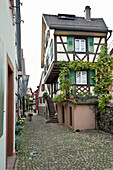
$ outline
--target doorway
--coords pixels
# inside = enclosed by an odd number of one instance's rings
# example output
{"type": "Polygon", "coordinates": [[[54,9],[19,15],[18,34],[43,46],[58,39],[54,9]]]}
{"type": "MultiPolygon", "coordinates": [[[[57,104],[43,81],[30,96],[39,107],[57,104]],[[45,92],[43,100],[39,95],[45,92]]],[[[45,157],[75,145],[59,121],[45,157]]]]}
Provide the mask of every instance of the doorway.
{"type": "Polygon", "coordinates": [[[8,56],[7,57],[7,97],[6,95],[7,101],[7,106],[6,121],[6,168],[7,166],[7,160],[8,156],[12,156],[13,155],[14,141],[14,69],[12,64],[8,56]]]}
{"type": "Polygon", "coordinates": [[[72,128],[72,107],[69,107],[70,119],[70,125],[72,128]]]}
{"type": "Polygon", "coordinates": [[[62,106],[62,123],[65,123],[65,117],[64,106],[62,106]]]}

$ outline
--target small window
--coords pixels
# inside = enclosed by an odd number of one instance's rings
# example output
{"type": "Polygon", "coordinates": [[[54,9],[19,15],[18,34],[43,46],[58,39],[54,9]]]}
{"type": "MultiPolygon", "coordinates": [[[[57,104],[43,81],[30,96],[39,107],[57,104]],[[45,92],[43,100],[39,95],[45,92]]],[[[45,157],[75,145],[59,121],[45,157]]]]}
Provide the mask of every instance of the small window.
{"type": "Polygon", "coordinates": [[[87,84],[87,71],[77,71],[76,74],[76,84],[87,84]]]}
{"type": "Polygon", "coordinates": [[[78,52],[86,52],[86,40],[84,39],[75,39],[75,51],[78,52]]]}

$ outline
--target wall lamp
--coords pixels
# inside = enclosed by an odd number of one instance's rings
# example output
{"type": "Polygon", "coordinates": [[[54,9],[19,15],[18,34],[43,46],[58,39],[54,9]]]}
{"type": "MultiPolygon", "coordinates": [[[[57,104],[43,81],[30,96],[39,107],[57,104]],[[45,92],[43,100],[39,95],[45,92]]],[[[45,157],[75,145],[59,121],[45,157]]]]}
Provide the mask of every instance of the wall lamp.
{"type": "MultiPolygon", "coordinates": [[[[15,8],[19,8],[21,6],[10,6],[9,9],[15,8]]],[[[20,5],[23,6],[23,3],[20,2],[20,5]]]]}
{"type": "Polygon", "coordinates": [[[17,22],[14,23],[16,24],[20,24],[21,22],[24,23],[24,20],[20,20],[20,22],[19,23],[17,22]]]}
{"type": "Polygon", "coordinates": [[[10,6],[9,9],[18,8],[20,7],[18,6],[10,6]]]}

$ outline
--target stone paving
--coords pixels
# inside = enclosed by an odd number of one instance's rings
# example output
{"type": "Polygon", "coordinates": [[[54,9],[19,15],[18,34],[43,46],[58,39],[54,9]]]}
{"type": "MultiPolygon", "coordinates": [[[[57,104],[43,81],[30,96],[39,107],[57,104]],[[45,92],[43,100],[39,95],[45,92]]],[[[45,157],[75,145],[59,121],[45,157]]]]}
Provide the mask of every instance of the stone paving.
{"type": "Polygon", "coordinates": [[[78,132],[74,133],[69,129],[64,126],[57,124],[46,124],[45,119],[45,118],[41,116],[36,115],[32,117],[34,118],[33,119],[30,123],[26,118],[22,136],[23,142],[19,151],[18,150],[18,155],[15,170],[70,170],[113,170],[113,135],[101,131],[91,130],[78,132]],[[38,152],[38,156],[33,156],[29,154],[32,152],[38,152]]]}

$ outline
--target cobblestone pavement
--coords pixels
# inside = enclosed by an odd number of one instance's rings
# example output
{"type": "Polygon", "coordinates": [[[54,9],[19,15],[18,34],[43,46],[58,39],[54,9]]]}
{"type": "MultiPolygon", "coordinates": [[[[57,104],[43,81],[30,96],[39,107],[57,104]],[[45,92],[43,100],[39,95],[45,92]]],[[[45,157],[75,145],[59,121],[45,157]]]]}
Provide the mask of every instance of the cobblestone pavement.
{"type": "Polygon", "coordinates": [[[25,123],[22,136],[23,142],[19,151],[18,150],[18,155],[15,169],[22,170],[109,170],[113,169],[113,135],[100,131],[93,130],[87,131],[83,131],[74,133],[69,129],[64,126],[63,126],[56,124],[46,124],[45,122],[45,118],[41,116],[33,116],[33,120],[31,122],[27,120],[26,119],[25,123]],[[34,157],[33,157],[29,154],[32,152],[38,152],[38,156],[34,157]]]}

